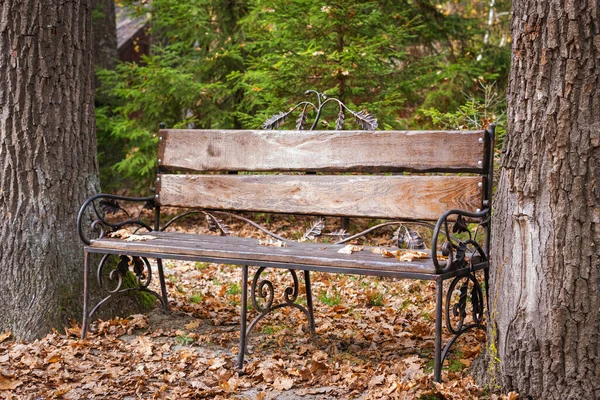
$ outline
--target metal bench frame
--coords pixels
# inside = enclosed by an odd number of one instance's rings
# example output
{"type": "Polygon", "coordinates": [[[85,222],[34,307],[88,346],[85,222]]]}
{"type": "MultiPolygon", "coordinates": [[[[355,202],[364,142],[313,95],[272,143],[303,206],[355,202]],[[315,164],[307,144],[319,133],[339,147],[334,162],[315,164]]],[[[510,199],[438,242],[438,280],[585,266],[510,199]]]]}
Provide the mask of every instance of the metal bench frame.
{"type": "MultiPolygon", "coordinates": [[[[102,239],[106,229],[116,230],[126,226],[136,226],[144,232],[161,232],[181,218],[194,213],[202,213],[215,222],[220,221],[216,216],[221,211],[203,210],[188,211],[161,225],[161,207],[155,196],[136,198],[103,194],[90,197],[82,206],[78,215],[78,228],[80,236],[85,244],[83,321],[82,338],[87,334],[89,320],[102,304],[114,297],[132,290],[138,290],[150,293],[159,299],[165,312],[169,311],[162,259],[168,259],[242,265],[242,281],[240,339],[238,359],[238,367],[242,370],[248,335],[260,320],[272,311],[285,306],[297,308],[307,316],[310,333],[315,335],[315,328],[310,277],[310,271],[392,277],[406,279],[431,280],[436,281],[434,381],[440,382],[443,362],[454,342],[464,333],[475,328],[484,328],[484,300],[483,291],[475,273],[483,270],[486,290],[489,274],[490,228],[490,214],[492,194],[494,135],[494,126],[490,126],[485,132],[483,176],[483,193],[482,210],[471,212],[453,209],[441,215],[433,229],[431,254],[436,274],[399,271],[384,271],[365,268],[348,268],[296,263],[261,261],[249,259],[194,256],[171,253],[144,251],[126,251],[115,249],[93,247],[89,234],[95,230],[102,239]],[[91,253],[104,254],[98,266],[96,275],[99,284],[108,294],[88,312],[88,273],[91,253]],[[284,289],[284,302],[274,305],[274,287],[271,281],[259,278],[266,268],[289,269],[292,279],[292,285],[284,289]],[[136,216],[131,216],[119,205],[119,201],[144,202],[144,208],[155,210],[153,225],[143,221],[140,213],[136,216]],[[474,238],[460,241],[452,233],[468,232],[464,220],[479,221],[479,226],[487,233],[484,245],[480,246],[474,238]],[[153,277],[148,258],[156,259],[161,293],[156,293],[148,288],[153,277]],[[298,270],[303,271],[306,293],[306,307],[296,303],[299,291],[298,270]],[[136,275],[136,285],[132,288],[124,288],[122,279],[130,270],[136,275]],[[260,313],[252,322],[247,323],[248,291],[252,305],[260,313]],[[454,336],[443,346],[442,341],[442,322],[445,316],[447,330],[454,336]],[[119,222],[111,222],[106,217],[106,213],[124,213],[127,217],[119,222]],[[112,271],[104,271],[109,268],[107,261],[110,255],[120,256],[120,261],[112,271]],[[442,265],[437,261],[438,247],[450,258],[446,265],[442,265]],[[248,288],[248,266],[258,267],[248,288]],[[467,306],[471,307],[471,323],[465,324],[467,306]],[[444,309],[444,284],[445,280],[452,280],[447,290],[444,309]],[[461,291],[458,303],[452,304],[455,290],[461,291]],[[108,288],[106,276],[115,283],[114,287],[108,288]],[[442,236],[445,241],[439,246],[442,236]],[[470,261],[465,260],[465,256],[470,256],[470,261]]],[[[231,214],[274,236],[279,236],[237,214],[231,214]]],[[[352,237],[362,236],[374,229],[370,229],[352,237]]],[[[405,221],[391,221],[383,226],[405,221]]],[[[485,302],[489,304],[486,291],[485,302]]]]}

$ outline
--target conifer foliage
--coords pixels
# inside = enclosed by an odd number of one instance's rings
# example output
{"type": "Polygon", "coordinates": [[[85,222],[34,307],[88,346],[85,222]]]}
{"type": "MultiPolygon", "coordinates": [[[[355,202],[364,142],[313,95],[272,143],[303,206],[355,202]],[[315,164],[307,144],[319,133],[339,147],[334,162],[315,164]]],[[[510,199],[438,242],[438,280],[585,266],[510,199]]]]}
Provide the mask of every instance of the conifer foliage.
{"type": "MultiPolygon", "coordinates": [[[[232,0],[225,2],[210,0],[157,0],[139,3],[129,0],[124,2],[141,15],[148,16],[153,45],[150,54],[139,63],[122,63],[113,71],[102,71],[99,93],[112,101],[97,109],[98,129],[101,167],[115,170],[118,174],[147,187],[154,172],[158,123],[163,122],[170,128],[257,129],[271,116],[289,110],[290,106],[306,99],[305,90],[312,89],[340,99],[354,110],[366,110],[379,120],[378,129],[400,129],[414,126],[425,127],[432,121],[426,114],[415,112],[422,108],[451,112],[464,103],[465,93],[470,97],[481,81],[505,84],[509,49],[485,38],[489,33],[487,15],[490,3],[474,0],[459,3],[434,0],[399,1],[301,0],[232,0]],[[126,149],[121,161],[103,166],[103,154],[111,154],[117,147],[126,149]]],[[[317,129],[335,129],[338,118],[338,107],[325,108],[317,129]]],[[[298,122],[290,118],[281,128],[294,129],[298,122]]]]}

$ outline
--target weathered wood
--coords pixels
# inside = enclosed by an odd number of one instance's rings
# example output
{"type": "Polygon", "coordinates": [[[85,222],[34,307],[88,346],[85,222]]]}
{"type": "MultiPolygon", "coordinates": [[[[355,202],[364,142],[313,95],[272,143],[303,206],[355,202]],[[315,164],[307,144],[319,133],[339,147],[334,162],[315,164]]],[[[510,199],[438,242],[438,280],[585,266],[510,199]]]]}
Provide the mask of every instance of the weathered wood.
{"type": "Polygon", "coordinates": [[[301,175],[160,175],[157,187],[158,199],[161,205],[205,208],[212,209],[323,215],[437,220],[446,210],[457,208],[468,211],[474,211],[481,206],[482,195],[479,185],[483,179],[478,176],[413,176],[301,175]]]}
{"type": "Polygon", "coordinates": [[[295,131],[203,130],[161,130],[158,155],[160,168],[165,170],[204,171],[337,171],[392,172],[404,171],[482,172],[484,147],[483,143],[484,131],[379,131],[375,132],[355,131],[295,131]]]}
{"type": "Polygon", "coordinates": [[[141,252],[234,259],[246,262],[251,261],[264,261],[295,264],[326,266],[344,268],[357,268],[386,271],[424,273],[432,274],[436,271],[430,258],[414,260],[410,262],[402,262],[392,258],[384,258],[378,254],[373,254],[368,248],[351,254],[342,254],[337,252],[345,245],[338,245],[310,243],[287,242],[287,247],[275,247],[259,245],[259,239],[205,235],[155,232],[146,235],[157,237],[153,240],[128,242],[120,239],[105,238],[91,242],[91,247],[118,250],[125,252],[141,252]]]}

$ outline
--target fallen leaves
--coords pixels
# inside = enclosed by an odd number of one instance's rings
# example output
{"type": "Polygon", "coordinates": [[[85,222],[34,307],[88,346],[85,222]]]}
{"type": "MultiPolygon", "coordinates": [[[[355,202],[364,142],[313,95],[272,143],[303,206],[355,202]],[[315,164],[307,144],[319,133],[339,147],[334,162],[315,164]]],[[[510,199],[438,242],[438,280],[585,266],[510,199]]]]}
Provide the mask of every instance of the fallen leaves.
{"type": "Polygon", "coordinates": [[[154,236],[148,235],[138,235],[132,234],[128,236],[130,237],[125,238],[125,241],[131,242],[138,241],[144,241],[156,239],[154,236]]]}
{"type": "Polygon", "coordinates": [[[266,238],[268,239],[258,241],[259,245],[271,247],[287,247],[286,243],[280,240],[275,240],[270,238],[266,238]]]}
{"type": "Polygon", "coordinates": [[[294,384],[294,380],[292,378],[278,377],[277,377],[273,383],[273,387],[277,390],[281,391],[285,391],[290,389],[292,388],[294,384]]]}
{"type": "Polygon", "coordinates": [[[338,253],[343,254],[351,254],[355,252],[359,252],[363,250],[364,250],[364,246],[351,245],[347,245],[342,248],[338,250],[338,253]]]}
{"type": "Polygon", "coordinates": [[[16,389],[23,384],[23,382],[19,380],[14,380],[9,378],[3,377],[5,376],[0,375],[0,391],[8,390],[12,390],[16,389]]]}
{"type": "Polygon", "coordinates": [[[109,233],[107,237],[115,238],[119,238],[129,242],[138,241],[154,240],[156,237],[149,235],[139,235],[131,233],[128,229],[120,229],[116,231],[109,233]]]}
{"type": "MultiPolygon", "coordinates": [[[[457,342],[445,365],[442,385],[433,385],[430,363],[433,344],[435,285],[428,282],[384,279],[371,277],[312,273],[312,277],[317,335],[312,341],[306,330],[306,317],[298,310],[288,307],[279,309],[258,323],[248,338],[249,351],[243,375],[237,373],[236,365],[241,293],[239,267],[164,260],[171,312],[168,316],[159,311],[102,321],[93,321],[93,330],[86,340],[79,340],[80,327],[74,322],[61,334],[55,332],[33,343],[17,343],[7,331],[0,336],[0,398],[37,398],[41,396],[69,399],[92,398],[214,398],[218,399],[239,398],[273,399],[277,397],[309,396],[319,398],[362,398],[366,399],[429,398],[470,399],[482,398],[485,394],[467,374],[466,367],[481,350],[480,342],[484,334],[476,330],[469,331],[457,342]],[[339,295],[339,303],[325,303],[335,297],[339,295]]],[[[270,280],[275,288],[275,304],[284,302],[285,290],[291,282],[288,271],[266,270],[261,277],[270,280]]],[[[287,230],[284,238],[301,237],[306,226],[301,220],[297,231],[287,230]]],[[[379,256],[390,258],[398,257],[397,251],[379,246],[379,256]]],[[[242,236],[260,235],[237,226],[231,227],[242,236]]],[[[305,305],[306,298],[300,274],[299,301],[305,305]]],[[[364,246],[348,245],[350,253],[365,250],[364,246]]],[[[258,315],[256,311],[248,308],[248,321],[258,315]]],[[[149,289],[161,291],[155,279],[149,289]]]]}
{"type": "Polygon", "coordinates": [[[0,343],[4,342],[6,340],[11,337],[11,332],[8,331],[1,334],[0,335],[0,343]]]}
{"type": "Polygon", "coordinates": [[[386,258],[391,258],[395,257],[399,261],[406,261],[410,262],[416,259],[425,259],[429,257],[428,253],[424,251],[414,250],[410,250],[400,249],[391,251],[383,247],[372,247],[370,251],[374,254],[379,254],[386,258]]]}

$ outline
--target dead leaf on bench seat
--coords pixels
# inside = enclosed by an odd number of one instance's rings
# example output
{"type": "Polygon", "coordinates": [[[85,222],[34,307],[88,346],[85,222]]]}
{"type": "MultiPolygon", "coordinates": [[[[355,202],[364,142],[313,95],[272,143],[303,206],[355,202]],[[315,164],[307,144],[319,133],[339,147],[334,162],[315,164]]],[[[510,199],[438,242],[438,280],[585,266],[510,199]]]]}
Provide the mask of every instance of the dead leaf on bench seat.
{"type": "Polygon", "coordinates": [[[338,249],[338,253],[345,254],[350,254],[364,250],[364,246],[348,245],[347,245],[339,250],[338,249]]]}
{"type": "Polygon", "coordinates": [[[112,232],[108,234],[108,237],[125,239],[129,237],[131,234],[131,232],[129,230],[125,229],[119,229],[118,231],[112,232]]]}
{"type": "Polygon", "coordinates": [[[387,249],[383,247],[373,247],[370,249],[373,254],[378,254],[382,255],[382,257],[386,258],[390,258],[398,256],[397,255],[397,251],[390,251],[387,249]]]}
{"type": "Polygon", "coordinates": [[[141,241],[152,240],[156,238],[154,236],[146,235],[138,235],[132,234],[125,238],[125,241],[131,242],[134,241],[141,241]]]}
{"type": "Polygon", "coordinates": [[[282,241],[278,240],[274,240],[269,238],[270,239],[260,240],[259,241],[259,245],[271,247],[287,247],[286,243],[282,241]]]}
{"type": "Polygon", "coordinates": [[[423,259],[427,258],[427,253],[422,251],[412,250],[398,250],[397,253],[397,257],[398,261],[407,261],[409,262],[415,259],[423,259]]]}

